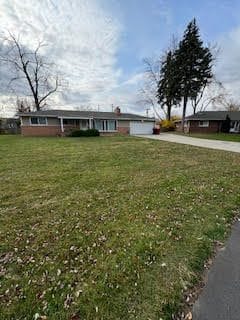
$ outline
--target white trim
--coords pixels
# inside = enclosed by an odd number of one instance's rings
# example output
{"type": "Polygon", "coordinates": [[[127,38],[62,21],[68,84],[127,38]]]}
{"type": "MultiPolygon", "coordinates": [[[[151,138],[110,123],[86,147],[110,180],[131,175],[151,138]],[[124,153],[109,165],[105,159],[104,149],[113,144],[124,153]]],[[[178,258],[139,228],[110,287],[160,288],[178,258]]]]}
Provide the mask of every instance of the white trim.
{"type": "Polygon", "coordinates": [[[38,117],[53,118],[58,118],[58,116],[48,115],[38,115],[31,113],[27,114],[19,114],[19,117],[38,117]]]}
{"type": "Polygon", "coordinates": [[[29,125],[32,126],[48,126],[48,121],[47,117],[41,117],[46,119],[46,123],[44,124],[38,124],[40,123],[36,124],[32,124],[31,119],[32,118],[37,118],[37,119],[40,117],[36,116],[30,116],[29,119],[29,125]]]}
{"type": "Polygon", "coordinates": [[[104,129],[105,130],[100,129],[96,129],[100,132],[118,132],[118,124],[117,120],[113,119],[94,119],[94,121],[100,121],[104,123],[104,129]],[[106,123],[109,121],[114,121],[115,123],[115,128],[117,129],[113,130],[106,130],[105,128],[107,127],[106,123]]]}
{"type": "Polygon", "coordinates": [[[93,127],[93,119],[89,119],[89,129],[92,129],[93,127]]]}
{"type": "Polygon", "coordinates": [[[98,120],[109,120],[124,121],[130,121],[145,122],[154,122],[155,124],[156,120],[152,119],[144,119],[128,118],[107,118],[109,119],[103,118],[96,118],[96,117],[93,119],[98,120]]]}
{"type": "Polygon", "coordinates": [[[64,118],[60,118],[60,122],[61,132],[64,133],[63,119],[64,118]]]}
{"type": "MultiPolygon", "coordinates": [[[[157,119],[147,118],[140,119],[138,118],[122,118],[121,116],[117,116],[113,118],[109,118],[99,117],[100,116],[93,117],[92,115],[87,117],[79,116],[78,117],[74,116],[69,116],[53,115],[49,114],[41,115],[37,115],[33,113],[28,113],[30,114],[19,114],[20,117],[42,117],[53,118],[57,118],[76,119],[84,119],[109,120],[114,120],[119,121],[117,120],[124,121],[136,121],[151,122],[155,122],[156,120],[157,119]]],[[[218,120],[220,119],[215,119],[218,120]]],[[[190,118],[189,120],[191,120],[190,118]]]]}
{"type": "Polygon", "coordinates": [[[57,118],[62,119],[60,118],[65,119],[70,119],[85,120],[89,120],[93,118],[85,117],[71,117],[59,116],[55,118],[57,118]]]}

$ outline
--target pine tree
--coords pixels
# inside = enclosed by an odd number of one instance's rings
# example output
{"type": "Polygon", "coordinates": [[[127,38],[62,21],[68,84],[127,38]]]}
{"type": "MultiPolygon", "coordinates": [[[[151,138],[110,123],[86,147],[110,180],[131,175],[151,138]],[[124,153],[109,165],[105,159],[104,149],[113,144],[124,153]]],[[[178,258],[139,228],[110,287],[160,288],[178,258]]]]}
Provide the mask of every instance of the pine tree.
{"type": "Polygon", "coordinates": [[[180,103],[181,99],[181,93],[179,89],[180,89],[178,81],[178,73],[176,67],[176,61],[174,53],[171,50],[167,53],[166,57],[162,60],[160,74],[160,79],[158,85],[158,89],[157,94],[158,102],[161,106],[162,108],[167,107],[167,120],[171,120],[171,113],[172,107],[174,104],[176,106],[180,103]]]}
{"type": "Polygon", "coordinates": [[[181,96],[183,100],[182,129],[184,130],[184,124],[188,100],[194,100],[203,87],[210,81],[213,76],[211,71],[212,67],[213,58],[211,53],[208,47],[204,47],[203,43],[200,37],[199,29],[194,18],[188,25],[184,33],[183,39],[180,41],[178,49],[176,51],[176,68],[178,69],[180,80],[179,85],[180,83],[181,96]]]}

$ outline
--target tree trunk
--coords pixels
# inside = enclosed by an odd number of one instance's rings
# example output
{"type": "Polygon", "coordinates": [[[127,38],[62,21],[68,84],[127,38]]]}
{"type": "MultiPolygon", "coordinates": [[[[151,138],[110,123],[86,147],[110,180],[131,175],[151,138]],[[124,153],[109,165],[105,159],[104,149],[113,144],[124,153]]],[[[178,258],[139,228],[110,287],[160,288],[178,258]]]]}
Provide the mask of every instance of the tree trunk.
{"type": "Polygon", "coordinates": [[[167,120],[170,121],[171,119],[171,105],[167,105],[167,120]]]}
{"type": "Polygon", "coordinates": [[[197,104],[196,100],[195,99],[193,106],[193,114],[195,115],[196,114],[197,104]]]}
{"type": "Polygon", "coordinates": [[[34,104],[36,111],[40,111],[41,109],[38,98],[35,94],[34,97],[34,104]]]}
{"type": "Polygon", "coordinates": [[[39,104],[38,102],[36,105],[35,103],[36,111],[40,111],[41,109],[40,105],[39,104]]]}
{"type": "Polygon", "coordinates": [[[182,127],[182,132],[184,132],[184,126],[185,120],[186,110],[187,106],[188,96],[185,94],[183,102],[183,106],[182,121],[182,125],[181,123],[182,127]]]}

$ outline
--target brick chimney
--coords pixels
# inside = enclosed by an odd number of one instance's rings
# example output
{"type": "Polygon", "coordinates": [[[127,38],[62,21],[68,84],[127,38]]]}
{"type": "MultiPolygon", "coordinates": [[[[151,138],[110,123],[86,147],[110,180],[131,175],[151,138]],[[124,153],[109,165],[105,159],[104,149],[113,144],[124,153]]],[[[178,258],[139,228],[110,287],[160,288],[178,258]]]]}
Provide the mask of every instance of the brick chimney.
{"type": "Polygon", "coordinates": [[[114,110],[114,112],[116,115],[120,115],[121,114],[121,110],[120,107],[117,106],[114,110]]]}

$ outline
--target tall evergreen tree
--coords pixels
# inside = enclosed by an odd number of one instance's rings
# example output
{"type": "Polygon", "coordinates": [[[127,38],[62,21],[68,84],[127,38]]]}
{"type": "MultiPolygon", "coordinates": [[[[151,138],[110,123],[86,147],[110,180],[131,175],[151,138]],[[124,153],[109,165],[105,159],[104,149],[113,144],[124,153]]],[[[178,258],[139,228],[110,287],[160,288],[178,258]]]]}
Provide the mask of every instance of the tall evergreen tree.
{"type": "Polygon", "coordinates": [[[162,108],[167,108],[167,119],[170,120],[171,118],[171,111],[173,105],[178,106],[181,100],[181,93],[178,81],[178,71],[176,68],[176,61],[174,53],[170,49],[165,58],[162,60],[160,72],[160,79],[158,84],[157,93],[158,102],[162,108]]]}
{"type": "Polygon", "coordinates": [[[176,68],[178,69],[180,80],[181,95],[183,99],[182,129],[184,130],[184,124],[186,112],[187,104],[189,100],[194,100],[197,96],[203,87],[210,81],[213,76],[211,69],[212,69],[213,58],[209,48],[204,46],[199,33],[199,29],[196,24],[196,20],[194,18],[188,25],[184,33],[183,39],[180,41],[178,49],[176,51],[176,68]]]}

